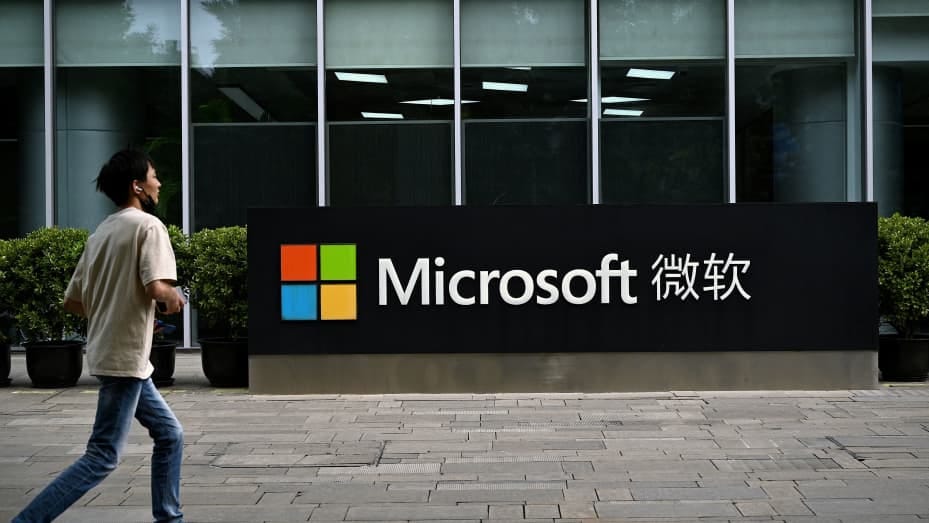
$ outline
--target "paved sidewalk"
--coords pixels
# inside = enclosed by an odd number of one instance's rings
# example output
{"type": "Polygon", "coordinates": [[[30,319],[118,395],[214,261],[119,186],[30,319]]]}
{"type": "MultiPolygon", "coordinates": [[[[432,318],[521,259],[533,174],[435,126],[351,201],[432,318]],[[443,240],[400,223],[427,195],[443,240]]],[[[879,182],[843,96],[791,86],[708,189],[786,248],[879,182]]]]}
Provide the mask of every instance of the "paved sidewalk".
{"type": "MultiPolygon", "coordinates": [[[[209,389],[200,371],[198,353],[179,356],[176,385],[162,390],[184,425],[186,442],[182,497],[188,522],[458,521],[462,522],[699,521],[909,522],[929,520],[929,387],[921,385],[866,391],[762,392],[676,392],[617,394],[528,394],[344,396],[251,396],[241,389],[209,389]]],[[[81,453],[92,423],[96,394],[92,378],[85,376],[77,387],[55,391],[30,388],[22,354],[13,360],[13,387],[0,390],[0,521],[7,521],[47,482],[81,453]]],[[[142,428],[135,426],[120,468],[58,520],[68,522],[150,522],[149,473],[150,443],[142,428]]]]}

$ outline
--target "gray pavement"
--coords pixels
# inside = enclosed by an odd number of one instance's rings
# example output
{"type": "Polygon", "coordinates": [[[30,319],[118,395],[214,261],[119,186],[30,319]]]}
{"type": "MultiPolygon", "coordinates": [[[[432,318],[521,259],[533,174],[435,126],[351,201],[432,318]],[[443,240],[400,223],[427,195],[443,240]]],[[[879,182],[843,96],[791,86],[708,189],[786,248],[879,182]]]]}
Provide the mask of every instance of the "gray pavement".
{"type": "MultiPolygon", "coordinates": [[[[241,389],[210,389],[201,371],[197,352],[179,355],[175,386],[161,389],[184,425],[186,443],[181,493],[187,522],[457,521],[462,522],[699,521],[908,522],[929,520],[929,387],[921,384],[862,391],[730,392],[675,392],[604,394],[523,394],[254,396],[241,389]]],[[[95,380],[85,375],[76,388],[49,390],[30,388],[21,353],[13,360],[13,387],[0,390],[0,521],[7,521],[46,483],[81,454],[92,423],[96,397],[95,380]]],[[[119,469],[57,520],[68,522],[150,522],[149,472],[150,443],[142,428],[135,426],[119,469]]]]}

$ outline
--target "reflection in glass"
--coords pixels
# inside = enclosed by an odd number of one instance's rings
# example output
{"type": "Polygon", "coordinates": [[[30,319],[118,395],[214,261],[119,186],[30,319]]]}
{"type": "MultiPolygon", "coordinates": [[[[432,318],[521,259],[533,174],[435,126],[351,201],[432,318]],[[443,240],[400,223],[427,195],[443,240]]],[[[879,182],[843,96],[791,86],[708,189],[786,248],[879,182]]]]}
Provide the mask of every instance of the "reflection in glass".
{"type": "Polygon", "coordinates": [[[724,69],[722,64],[691,61],[678,63],[628,63],[604,62],[602,67],[601,166],[604,203],[722,202],[725,196],[724,137],[724,69]]]}
{"type": "Polygon", "coordinates": [[[846,201],[846,69],[844,64],[826,65],[782,63],[778,65],[736,65],[736,132],[737,196],[740,201],[796,202],[801,201],[846,201]]]}
{"type": "Polygon", "coordinates": [[[334,206],[347,205],[447,205],[452,203],[453,137],[452,2],[448,0],[385,1],[381,0],[331,0],[326,3],[327,110],[329,154],[329,203],[334,206]]]}
{"type": "Polygon", "coordinates": [[[600,33],[601,118],[600,123],[601,158],[600,162],[602,195],[604,203],[724,202],[726,184],[724,127],[725,79],[725,2],[721,0],[695,0],[683,3],[676,0],[601,0],[600,33]]]}
{"type": "Polygon", "coordinates": [[[43,24],[43,2],[39,0],[18,0],[0,5],[0,178],[4,186],[0,193],[0,239],[19,236],[45,225],[45,155],[42,22],[43,24]]]}
{"type": "Polygon", "coordinates": [[[929,154],[929,52],[929,3],[915,0],[880,0],[873,3],[873,75],[874,187],[875,197],[880,215],[889,215],[895,212],[929,218],[929,154]]]}
{"type": "Polygon", "coordinates": [[[490,0],[464,0],[462,4],[462,106],[465,202],[473,205],[585,203],[588,199],[588,121],[586,51],[586,9],[584,0],[537,0],[515,3],[497,2],[490,0]]]}
{"type": "Polygon", "coordinates": [[[226,1],[198,0],[191,5],[191,115],[193,122],[192,142],[193,222],[194,229],[246,224],[247,208],[251,206],[313,206],[316,200],[316,96],[315,3],[295,0],[253,1],[246,0],[226,1]]]}
{"type": "Polygon", "coordinates": [[[854,104],[849,104],[847,89],[858,81],[855,59],[855,2],[848,0],[824,0],[811,3],[803,0],[735,0],[735,43],[736,63],[735,94],[737,199],[748,201],[804,202],[811,201],[844,201],[858,192],[857,165],[849,160],[847,123],[854,104]]]}
{"type": "Polygon", "coordinates": [[[181,198],[180,101],[179,47],[180,21],[179,4],[154,0],[101,0],[89,1],[63,0],[55,3],[57,72],[56,77],[57,214],[60,225],[93,229],[114,207],[104,195],[95,192],[93,181],[105,161],[116,151],[127,146],[142,147],[151,154],[163,184],[159,211],[169,223],[180,223],[181,198]]]}

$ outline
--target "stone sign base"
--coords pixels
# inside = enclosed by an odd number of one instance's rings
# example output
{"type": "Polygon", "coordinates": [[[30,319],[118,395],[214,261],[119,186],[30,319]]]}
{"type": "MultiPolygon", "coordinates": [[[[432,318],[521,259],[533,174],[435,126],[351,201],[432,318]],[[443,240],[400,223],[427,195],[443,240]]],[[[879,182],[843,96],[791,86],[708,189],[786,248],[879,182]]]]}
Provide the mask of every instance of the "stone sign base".
{"type": "Polygon", "coordinates": [[[637,352],[607,353],[516,353],[508,354],[464,353],[442,354],[343,354],[250,356],[250,392],[261,394],[336,394],[582,392],[628,392],[680,390],[805,390],[872,389],[878,386],[877,351],[835,351],[637,352]]]}

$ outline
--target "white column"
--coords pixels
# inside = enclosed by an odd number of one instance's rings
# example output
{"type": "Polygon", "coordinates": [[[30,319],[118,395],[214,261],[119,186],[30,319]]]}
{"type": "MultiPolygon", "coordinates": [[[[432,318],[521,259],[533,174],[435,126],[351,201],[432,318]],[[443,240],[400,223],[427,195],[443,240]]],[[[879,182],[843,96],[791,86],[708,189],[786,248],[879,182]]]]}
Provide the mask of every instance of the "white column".
{"type": "Polygon", "coordinates": [[[590,135],[591,142],[590,146],[591,154],[591,204],[602,204],[601,187],[600,160],[600,127],[601,105],[599,66],[599,0],[591,0],[590,11],[590,32],[589,60],[590,78],[589,101],[591,130],[590,135]]]}

